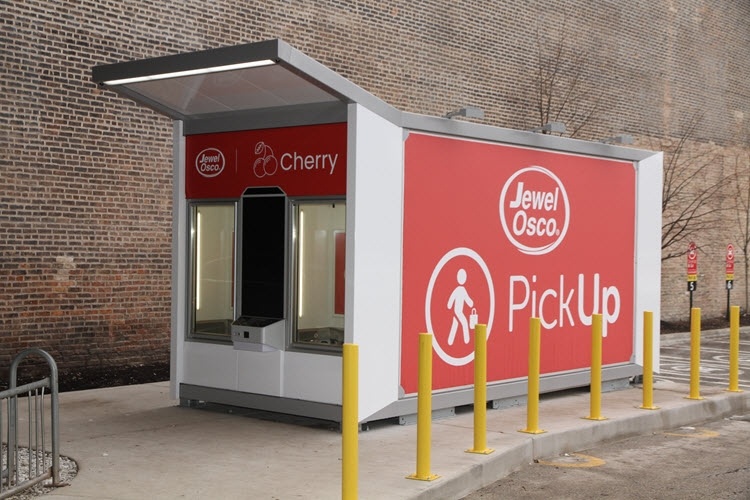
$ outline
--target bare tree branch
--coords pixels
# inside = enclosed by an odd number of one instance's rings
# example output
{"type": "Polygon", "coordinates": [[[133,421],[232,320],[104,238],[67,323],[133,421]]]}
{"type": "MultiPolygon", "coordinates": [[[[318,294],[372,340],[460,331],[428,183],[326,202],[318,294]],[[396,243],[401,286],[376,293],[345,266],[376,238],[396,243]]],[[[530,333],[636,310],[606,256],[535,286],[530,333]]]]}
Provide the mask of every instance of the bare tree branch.
{"type": "Polygon", "coordinates": [[[677,143],[674,147],[666,149],[662,191],[662,261],[682,256],[687,252],[687,242],[697,234],[714,227],[728,208],[721,204],[721,195],[734,175],[725,175],[715,169],[719,157],[709,148],[698,151],[688,151],[688,147],[703,116],[700,112],[692,117],[678,138],[677,143]]]}
{"type": "Polygon", "coordinates": [[[736,219],[739,236],[739,249],[743,255],[743,267],[745,287],[745,311],[750,310],[750,286],[748,286],[750,275],[750,264],[748,252],[750,251],[750,155],[744,155],[741,157],[739,153],[734,159],[734,190],[735,194],[734,198],[736,219]]]}
{"type": "Polygon", "coordinates": [[[573,49],[569,42],[569,28],[567,12],[557,31],[558,35],[552,40],[547,40],[543,37],[540,25],[536,27],[537,67],[534,84],[536,99],[535,106],[538,112],[539,126],[541,127],[553,121],[565,122],[570,137],[576,137],[593,119],[599,111],[599,97],[595,96],[592,104],[592,93],[585,88],[585,78],[587,53],[573,49]]]}

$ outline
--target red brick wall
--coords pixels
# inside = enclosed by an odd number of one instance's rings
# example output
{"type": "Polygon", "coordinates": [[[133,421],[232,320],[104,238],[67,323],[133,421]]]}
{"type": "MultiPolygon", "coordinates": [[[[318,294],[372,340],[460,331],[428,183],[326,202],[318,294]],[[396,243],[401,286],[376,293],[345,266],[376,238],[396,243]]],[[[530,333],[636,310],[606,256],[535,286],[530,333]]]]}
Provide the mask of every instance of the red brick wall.
{"type": "MultiPolygon", "coordinates": [[[[167,119],[90,83],[91,66],[279,37],[399,109],[438,116],[465,103],[485,108],[485,123],[524,130],[539,125],[535,83],[539,44],[548,52],[563,39],[563,92],[577,71],[581,72],[576,103],[560,115],[570,129],[590,118],[577,137],[595,139],[625,132],[637,136],[641,146],[675,139],[696,113],[704,116],[691,140],[717,148],[719,157],[747,154],[750,106],[750,3],[703,1],[566,2],[404,1],[205,1],[89,0],[50,2],[46,0],[0,0],[0,166],[0,367],[20,348],[31,345],[48,348],[64,368],[167,362],[169,345],[171,229],[171,124],[167,119]]],[[[711,275],[701,281],[697,301],[710,316],[722,313],[725,296],[720,265],[720,248],[737,236],[732,225],[693,237],[706,242],[705,271],[711,275]]],[[[664,267],[663,317],[687,316],[683,266],[675,260],[664,267]]],[[[744,293],[743,279],[738,275],[736,297],[744,293]]]]}

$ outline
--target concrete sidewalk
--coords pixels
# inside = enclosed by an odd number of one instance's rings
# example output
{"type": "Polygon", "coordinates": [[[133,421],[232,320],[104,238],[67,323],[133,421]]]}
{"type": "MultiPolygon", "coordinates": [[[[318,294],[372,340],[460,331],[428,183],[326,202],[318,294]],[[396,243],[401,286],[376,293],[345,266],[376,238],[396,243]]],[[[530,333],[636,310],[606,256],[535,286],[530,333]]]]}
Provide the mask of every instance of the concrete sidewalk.
{"type": "MultiPolygon", "coordinates": [[[[53,490],[48,496],[60,499],[279,499],[333,499],[341,497],[341,434],[324,426],[283,423],[232,413],[178,407],[168,396],[168,382],[66,393],[61,394],[61,453],[77,460],[80,470],[69,486],[53,490]]],[[[601,414],[609,419],[595,422],[583,419],[589,413],[589,394],[581,392],[542,396],[540,407],[540,427],[548,432],[534,436],[517,431],[526,426],[526,406],[488,411],[488,446],[497,450],[488,456],[463,452],[473,444],[473,414],[469,410],[432,424],[431,472],[441,477],[428,483],[404,478],[416,472],[416,426],[381,425],[359,434],[359,499],[457,499],[504,476],[531,460],[589,448],[604,441],[663,430],[747,412],[750,408],[750,392],[728,393],[717,387],[701,389],[702,401],[685,400],[689,387],[665,381],[656,383],[654,402],[660,410],[638,410],[643,398],[639,387],[603,394],[601,414]]]]}

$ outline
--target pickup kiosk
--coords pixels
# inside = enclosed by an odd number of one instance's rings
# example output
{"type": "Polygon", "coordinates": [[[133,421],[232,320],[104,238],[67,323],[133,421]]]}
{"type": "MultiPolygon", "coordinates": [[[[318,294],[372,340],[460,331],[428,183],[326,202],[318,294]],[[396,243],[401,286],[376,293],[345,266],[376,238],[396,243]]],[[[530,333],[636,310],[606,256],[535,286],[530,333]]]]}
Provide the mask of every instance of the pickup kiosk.
{"type": "Polygon", "coordinates": [[[433,409],[447,411],[472,402],[474,325],[484,322],[488,329],[488,400],[497,401],[525,397],[529,317],[541,318],[541,390],[546,392],[589,385],[591,314],[603,314],[603,382],[614,385],[640,373],[642,312],[649,309],[659,318],[662,155],[658,153],[401,112],[279,40],[95,67],[94,81],[174,119],[174,159],[171,368],[171,395],[183,404],[206,401],[338,421],[341,417],[341,345],[359,344],[359,418],[361,422],[416,414],[418,334],[433,333],[433,409]]]}

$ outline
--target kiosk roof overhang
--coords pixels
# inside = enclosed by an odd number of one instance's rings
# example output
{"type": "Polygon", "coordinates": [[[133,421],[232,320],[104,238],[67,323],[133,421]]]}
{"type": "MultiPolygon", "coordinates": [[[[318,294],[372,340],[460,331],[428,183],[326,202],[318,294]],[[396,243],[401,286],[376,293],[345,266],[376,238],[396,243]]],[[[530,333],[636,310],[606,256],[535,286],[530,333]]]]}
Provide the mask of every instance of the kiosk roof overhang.
{"type": "Polygon", "coordinates": [[[396,109],[282,41],[277,39],[260,42],[94,67],[91,74],[94,81],[171,118],[193,124],[193,133],[211,129],[217,121],[258,118],[268,127],[268,120],[281,123],[315,121],[319,123],[346,121],[346,104],[358,103],[393,121],[398,121],[400,113],[396,109]]]}
{"type": "Polygon", "coordinates": [[[654,152],[619,146],[509,129],[488,125],[400,111],[281,40],[275,39],[266,41],[133,61],[97,66],[92,69],[93,81],[173,119],[183,121],[183,133],[187,135],[215,132],[342,122],[348,121],[348,104],[357,103],[396,125],[405,129],[529,147],[637,161],[650,157],[654,152]]]}

